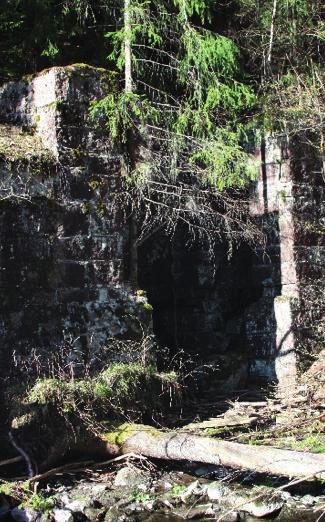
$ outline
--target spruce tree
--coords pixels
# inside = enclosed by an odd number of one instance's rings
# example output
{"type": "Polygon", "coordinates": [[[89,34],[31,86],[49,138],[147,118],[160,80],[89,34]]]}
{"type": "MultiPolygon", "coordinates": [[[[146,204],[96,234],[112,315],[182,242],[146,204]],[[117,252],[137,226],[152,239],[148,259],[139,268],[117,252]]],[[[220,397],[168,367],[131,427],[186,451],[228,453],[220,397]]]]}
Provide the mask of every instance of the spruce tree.
{"type": "Polygon", "coordinates": [[[247,184],[255,172],[251,160],[243,146],[245,138],[244,112],[250,109],[256,100],[251,88],[241,81],[241,72],[238,62],[239,50],[232,40],[210,30],[214,3],[201,0],[150,1],[126,0],[111,11],[116,15],[117,29],[106,34],[113,46],[109,61],[119,69],[122,88],[118,93],[111,93],[93,106],[93,114],[105,113],[108,127],[113,138],[125,144],[126,154],[126,171],[123,199],[127,199],[133,215],[141,225],[138,233],[140,242],[155,230],[162,228],[171,236],[179,225],[186,226],[192,238],[207,241],[212,253],[216,239],[227,237],[233,244],[240,236],[253,241],[256,231],[252,225],[248,226],[246,201],[237,197],[236,192],[247,184]]]}

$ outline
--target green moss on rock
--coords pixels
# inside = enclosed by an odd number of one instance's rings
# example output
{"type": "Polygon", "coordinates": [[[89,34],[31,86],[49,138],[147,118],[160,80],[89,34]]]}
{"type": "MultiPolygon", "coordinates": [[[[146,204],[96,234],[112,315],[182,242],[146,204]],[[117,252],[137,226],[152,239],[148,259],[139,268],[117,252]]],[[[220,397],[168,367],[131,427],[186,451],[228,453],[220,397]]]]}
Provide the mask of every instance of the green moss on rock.
{"type": "Polygon", "coordinates": [[[141,424],[126,423],[117,427],[110,432],[106,432],[103,436],[104,440],[120,447],[122,447],[128,439],[138,432],[146,432],[153,436],[158,437],[161,435],[160,431],[153,427],[141,424]]]}
{"type": "Polygon", "coordinates": [[[6,124],[0,124],[0,157],[9,165],[21,168],[25,168],[30,174],[43,174],[49,167],[53,166],[55,161],[53,155],[50,150],[46,149],[43,145],[39,137],[29,132],[24,132],[20,127],[6,124]]]}

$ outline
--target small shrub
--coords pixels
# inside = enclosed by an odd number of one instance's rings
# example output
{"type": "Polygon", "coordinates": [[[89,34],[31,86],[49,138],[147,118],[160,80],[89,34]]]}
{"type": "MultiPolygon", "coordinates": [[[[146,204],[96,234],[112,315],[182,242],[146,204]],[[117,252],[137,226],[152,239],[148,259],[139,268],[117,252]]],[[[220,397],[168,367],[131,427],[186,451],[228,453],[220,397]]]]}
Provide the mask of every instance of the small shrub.
{"type": "Polygon", "coordinates": [[[172,497],[176,498],[181,497],[186,490],[187,488],[185,485],[181,484],[175,484],[169,492],[169,495],[172,497]]]}
{"type": "Polygon", "coordinates": [[[151,500],[151,497],[149,493],[146,493],[142,491],[133,491],[131,495],[131,499],[136,502],[141,503],[145,503],[151,500]]]}

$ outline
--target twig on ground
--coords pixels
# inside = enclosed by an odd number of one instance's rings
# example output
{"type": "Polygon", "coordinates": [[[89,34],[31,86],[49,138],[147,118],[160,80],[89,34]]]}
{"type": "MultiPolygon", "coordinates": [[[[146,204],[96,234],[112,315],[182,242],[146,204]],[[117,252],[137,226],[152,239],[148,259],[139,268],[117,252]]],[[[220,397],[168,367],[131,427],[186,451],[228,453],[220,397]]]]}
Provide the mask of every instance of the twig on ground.
{"type": "Polygon", "coordinates": [[[24,460],[22,456],[18,456],[13,458],[1,461],[0,462],[0,467],[10,465],[15,463],[20,462],[24,460]]]}
{"type": "MultiPolygon", "coordinates": [[[[67,471],[78,471],[78,466],[80,467],[81,465],[85,466],[93,464],[95,462],[92,460],[88,461],[86,461],[74,463],[71,463],[54,468],[47,471],[41,474],[33,476],[29,481],[31,483],[38,481],[44,480],[46,478],[53,475],[67,471]]],[[[84,469],[86,468],[81,468],[84,469]]]]}
{"type": "Polygon", "coordinates": [[[28,481],[31,483],[43,480],[48,477],[57,474],[61,474],[65,472],[71,472],[76,473],[85,471],[88,469],[93,469],[103,467],[116,462],[126,459],[131,458],[135,458],[139,460],[148,460],[146,457],[132,453],[127,453],[127,454],[119,456],[109,460],[102,462],[87,461],[67,464],[62,466],[51,469],[47,471],[42,474],[37,475],[33,477],[28,481]]]}

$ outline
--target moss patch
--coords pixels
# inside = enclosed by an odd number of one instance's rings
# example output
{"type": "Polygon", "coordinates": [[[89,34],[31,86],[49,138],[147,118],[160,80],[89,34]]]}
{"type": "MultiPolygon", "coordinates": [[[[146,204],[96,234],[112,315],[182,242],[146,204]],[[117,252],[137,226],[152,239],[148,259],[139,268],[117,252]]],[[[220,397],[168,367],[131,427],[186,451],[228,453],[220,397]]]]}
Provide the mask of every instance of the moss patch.
{"type": "Polygon", "coordinates": [[[152,436],[158,437],[162,434],[158,430],[153,427],[145,425],[139,424],[126,423],[117,427],[110,432],[106,432],[103,436],[104,440],[120,447],[124,445],[126,441],[136,433],[140,432],[144,432],[148,433],[152,436]]]}
{"type": "Polygon", "coordinates": [[[311,434],[307,435],[301,439],[293,441],[291,445],[292,448],[299,451],[309,451],[315,453],[325,453],[325,435],[320,433],[311,434]]]}
{"type": "Polygon", "coordinates": [[[107,418],[107,414],[124,415],[127,411],[129,417],[139,417],[139,413],[151,412],[163,408],[164,400],[170,400],[170,390],[177,394],[178,388],[178,380],[175,372],[165,373],[159,373],[154,365],[144,365],[137,363],[114,363],[91,379],[78,379],[71,381],[65,381],[58,379],[39,379],[29,391],[25,399],[25,403],[31,405],[45,406],[49,405],[55,406],[62,414],[77,413],[86,407],[94,413],[94,417],[103,419],[107,418]]]}
{"type": "Polygon", "coordinates": [[[118,87],[118,75],[115,71],[111,71],[104,68],[96,67],[83,63],[77,63],[64,66],[58,66],[45,69],[28,80],[30,81],[36,77],[45,75],[54,69],[57,71],[61,71],[66,74],[70,76],[87,77],[96,75],[100,76],[101,81],[107,92],[117,91],[116,90],[118,87]]]}
{"type": "Polygon", "coordinates": [[[44,173],[45,168],[53,165],[55,160],[51,152],[43,146],[39,137],[33,134],[23,131],[19,126],[0,124],[0,155],[6,163],[17,166],[26,168],[31,173],[37,174],[44,173]]]}

